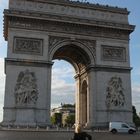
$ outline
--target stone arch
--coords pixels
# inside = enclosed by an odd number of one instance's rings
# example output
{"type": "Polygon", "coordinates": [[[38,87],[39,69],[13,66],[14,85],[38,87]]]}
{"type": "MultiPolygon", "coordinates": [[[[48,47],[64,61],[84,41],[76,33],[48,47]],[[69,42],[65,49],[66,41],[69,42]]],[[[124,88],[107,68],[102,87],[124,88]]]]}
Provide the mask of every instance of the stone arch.
{"type": "Polygon", "coordinates": [[[87,84],[88,78],[89,80],[88,72],[88,68],[90,64],[94,61],[94,57],[90,50],[85,45],[78,41],[69,40],[65,40],[63,41],[59,41],[51,47],[50,52],[50,61],[54,60],[55,59],[62,59],[72,64],[75,69],[76,74],[75,78],[76,82],[76,119],[76,123],[81,123],[81,124],[86,126],[86,125],[89,120],[89,114],[88,110],[89,106],[88,100],[89,96],[88,95],[89,90],[87,84]],[[82,109],[83,107],[83,111],[82,109]]]}
{"type": "Polygon", "coordinates": [[[108,126],[108,122],[113,121],[125,121],[131,124],[132,122],[132,112],[131,89],[131,72],[129,50],[129,39],[130,33],[134,31],[134,26],[128,23],[128,9],[112,7],[107,7],[100,5],[73,2],[66,0],[61,1],[55,0],[53,2],[42,0],[38,1],[28,0],[22,0],[17,2],[17,0],[13,0],[9,4],[9,9],[4,11],[4,36],[8,43],[8,52],[5,61],[6,83],[5,88],[4,111],[4,115],[2,125],[5,126],[44,126],[42,127],[50,125],[50,105],[51,83],[52,59],[65,59],[73,65],[76,71],[76,77],[75,75],[77,89],[76,94],[76,123],[82,122],[80,95],[87,92],[87,127],[103,127],[108,126]],[[118,94],[118,89],[112,88],[112,82],[114,82],[115,75],[117,75],[117,79],[121,79],[123,82],[120,86],[122,88],[118,94]],[[110,97],[110,89],[117,94],[121,99],[121,102],[115,101],[115,105],[109,101],[114,97],[110,97]],[[62,10],[62,5],[66,5],[67,13],[62,10]],[[86,10],[87,20],[81,13],[86,10]],[[23,82],[27,75],[28,78],[28,82],[23,82]],[[98,12],[104,14],[104,16],[99,16],[98,12]],[[28,93],[22,98],[21,94],[28,93]],[[85,79],[87,83],[87,89],[84,81],[85,79]],[[39,6],[41,1],[44,5],[39,6]],[[58,10],[57,14],[55,11],[56,7],[58,10]],[[93,15],[89,15],[89,13],[96,13],[93,15]],[[73,14],[72,10],[76,10],[73,14]],[[108,17],[107,20],[103,17],[108,17]],[[82,94],[82,87],[84,92],[82,94]]]}
{"type": "MultiPolygon", "coordinates": [[[[65,56],[61,56],[61,58],[59,57],[56,58],[54,57],[57,52],[58,55],[58,51],[61,51],[62,49],[66,51],[67,49],[72,51],[76,51],[74,52],[77,53],[81,56],[82,56],[82,61],[86,61],[84,62],[86,67],[91,64],[95,64],[95,56],[96,55],[92,54],[92,52],[88,46],[80,41],[76,40],[64,39],[65,40],[56,41],[57,39],[55,41],[57,42],[55,43],[51,46],[49,47],[51,47],[49,51],[49,61],[52,61],[54,59],[62,59],[62,58],[71,63],[74,67],[76,71],[76,72],[80,71],[76,64],[74,63],[73,59],[75,59],[77,58],[74,58],[70,57],[72,58],[65,56]]],[[[75,57],[77,56],[72,56],[75,57]]],[[[74,60],[76,61],[78,60],[74,60]]]]}

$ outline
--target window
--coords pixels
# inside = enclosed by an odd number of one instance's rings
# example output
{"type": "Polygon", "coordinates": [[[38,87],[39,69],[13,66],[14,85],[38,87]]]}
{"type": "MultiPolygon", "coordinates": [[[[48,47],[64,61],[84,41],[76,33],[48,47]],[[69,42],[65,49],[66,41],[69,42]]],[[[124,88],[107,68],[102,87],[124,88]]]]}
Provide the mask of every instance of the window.
{"type": "Polygon", "coordinates": [[[122,128],[129,128],[126,124],[122,124],[122,128]]]}

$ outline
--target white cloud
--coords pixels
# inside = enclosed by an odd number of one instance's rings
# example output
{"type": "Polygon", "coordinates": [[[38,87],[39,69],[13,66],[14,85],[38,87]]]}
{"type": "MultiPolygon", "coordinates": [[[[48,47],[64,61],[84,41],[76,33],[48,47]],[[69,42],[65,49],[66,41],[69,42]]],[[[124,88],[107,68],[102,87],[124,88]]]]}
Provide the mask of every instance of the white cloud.
{"type": "MultiPolygon", "coordinates": [[[[4,96],[5,82],[4,66],[4,62],[3,58],[0,58],[0,121],[2,121],[3,113],[4,96]]],[[[0,0],[0,54],[4,53],[4,48],[1,48],[5,46],[5,44],[3,36],[3,10],[8,7],[8,0],[0,0]]]]}
{"type": "Polygon", "coordinates": [[[3,9],[8,7],[8,1],[10,0],[0,0],[0,9],[3,9]]]}
{"type": "Polygon", "coordinates": [[[64,67],[58,68],[53,69],[53,78],[59,76],[57,75],[61,75],[61,78],[67,78],[72,76],[73,74],[74,76],[74,69],[71,68],[67,66],[68,67],[64,67]]]}
{"type": "Polygon", "coordinates": [[[70,83],[65,80],[73,77],[73,74],[63,70],[63,68],[57,68],[57,71],[55,68],[53,71],[52,76],[53,74],[52,79],[52,92],[54,93],[61,94],[61,95],[66,93],[67,91],[67,94],[69,90],[70,92],[74,90],[74,83],[70,83]]]}
{"type": "Polygon", "coordinates": [[[137,112],[140,112],[140,84],[136,85],[133,85],[132,88],[132,101],[133,105],[135,105],[137,112]]]}
{"type": "Polygon", "coordinates": [[[2,58],[0,58],[0,77],[3,77],[5,75],[4,72],[4,59],[2,58]]]}
{"type": "Polygon", "coordinates": [[[3,114],[3,110],[4,98],[4,92],[5,84],[5,80],[4,67],[4,59],[0,58],[0,121],[2,121],[3,114]]]}
{"type": "Polygon", "coordinates": [[[62,67],[54,67],[52,73],[52,97],[51,95],[52,101],[51,99],[52,103],[51,106],[54,107],[58,106],[62,103],[74,103],[75,101],[75,87],[74,78],[73,80],[74,74],[74,70],[71,68],[73,67],[67,66],[63,64],[63,65],[60,66],[62,67]],[[73,79],[72,83],[71,81],[70,83],[71,80],[69,79],[73,79]]]}

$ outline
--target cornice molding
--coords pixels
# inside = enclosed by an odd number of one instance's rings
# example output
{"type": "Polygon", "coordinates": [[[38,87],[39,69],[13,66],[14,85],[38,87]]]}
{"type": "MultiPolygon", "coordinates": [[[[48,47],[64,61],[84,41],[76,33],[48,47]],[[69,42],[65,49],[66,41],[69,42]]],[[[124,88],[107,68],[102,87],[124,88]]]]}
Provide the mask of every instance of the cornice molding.
{"type": "Polygon", "coordinates": [[[130,73],[132,69],[132,67],[117,66],[116,66],[102,65],[89,65],[87,69],[87,71],[97,71],[110,72],[126,73],[130,73]]]}
{"type": "Polygon", "coordinates": [[[131,32],[133,31],[135,26],[133,25],[125,24],[121,23],[111,22],[104,20],[101,21],[99,20],[83,19],[79,17],[79,18],[77,17],[61,15],[47,14],[42,13],[30,12],[14,10],[4,10],[5,17],[6,16],[11,17],[15,16],[13,17],[21,17],[34,19],[43,20],[55,21],[62,22],[73,23],[82,25],[93,26],[102,27],[120,29],[125,30],[129,30],[131,32]]]}
{"type": "MultiPolygon", "coordinates": [[[[48,30],[52,31],[51,28],[47,28],[44,26],[49,26],[46,24],[50,24],[50,26],[53,26],[54,24],[53,32],[56,24],[57,27],[59,25],[61,29],[61,26],[65,26],[68,28],[70,28],[76,27],[76,28],[75,28],[77,33],[79,34],[83,31],[77,32],[77,26],[83,29],[84,29],[85,35],[88,29],[88,36],[92,34],[90,33],[89,34],[89,30],[91,32],[91,30],[95,32],[95,30],[99,30],[97,32],[102,32],[104,29],[107,32],[105,36],[106,37],[108,33],[112,30],[114,34],[117,33],[116,37],[113,38],[118,38],[122,39],[129,40],[129,34],[134,30],[135,26],[127,24],[122,24],[110,22],[103,21],[99,21],[84,19],[77,18],[64,16],[46,14],[36,13],[31,13],[18,11],[12,10],[5,10],[4,12],[5,16],[4,21],[4,36],[7,41],[8,33],[8,28],[9,26],[17,28],[23,28],[38,30],[48,30]],[[40,27],[34,27],[38,24],[40,24],[40,27]],[[122,34],[122,32],[125,32],[123,36],[123,37],[119,34],[122,34]],[[15,21],[15,25],[11,25],[13,21],[13,24],[15,21]],[[23,24],[25,24],[24,27],[23,26],[23,24]],[[34,23],[34,26],[33,25],[34,23]]],[[[112,35],[108,37],[112,39],[112,35]]],[[[71,29],[70,30],[69,34],[71,31],[71,29]]],[[[62,29],[65,30],[65,29],[66,28],[62,29]]],[[[66,31],[61,31],[64,32],[66,31]]],[[[94,34],[97,35],[96,33],[94,34]]]]}
{"type": "Polygon", "coordinates": [[[5,63],[6,65],[4,66],[9,65],[24,66],[39,67],[51,67],[53,64],[53,62],[43,61],[31,60],[25,59],[21,59],[9,58],[5,58],[5,63]]]}

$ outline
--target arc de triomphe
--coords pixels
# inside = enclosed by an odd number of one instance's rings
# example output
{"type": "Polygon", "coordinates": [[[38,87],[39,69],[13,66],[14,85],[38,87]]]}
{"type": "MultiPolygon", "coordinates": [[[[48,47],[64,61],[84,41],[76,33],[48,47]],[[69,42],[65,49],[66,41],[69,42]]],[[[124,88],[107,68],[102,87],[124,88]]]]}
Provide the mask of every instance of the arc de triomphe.
{"type": "Polygon", "coordinates": [[[128,19],[129,12],[124,8],[113,7],[96,4],[92,4],[83,2],[77,2],[66,0],[9,0],[9,9],[4,10],[4,36],[6,41],[8,41],[8,52],[5,61],[6,84],[5,91],[4,112],[3,125],[22,126],[45,126],[50,125],[51,76],[51,72],[54,59],[62,59],[67,61],[72,64],[75,70],[76,90],[76,123],[80,123],[89,127],[93,127],[106,126],[111,121],[123,121],[132,123],[131,82],[130,76],[131,70],[129,52],[129,35],[134,30],[134,26],[129,24],[128,19]]]}

